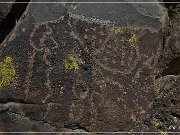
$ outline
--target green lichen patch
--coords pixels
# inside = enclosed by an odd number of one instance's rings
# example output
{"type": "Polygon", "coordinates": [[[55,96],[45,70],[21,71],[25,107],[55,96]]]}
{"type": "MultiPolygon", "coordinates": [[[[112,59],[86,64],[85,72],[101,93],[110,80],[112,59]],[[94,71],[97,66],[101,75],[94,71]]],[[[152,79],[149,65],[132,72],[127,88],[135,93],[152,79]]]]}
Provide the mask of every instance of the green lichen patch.
{"type": "Polygon", "coordinates": [[[157,128],[162,126],[162,124],[158,119],[154,118],[151,120],[152,125],[156,127],[157,127],[157,128]]]}
{"type": "Polygon", "coordinates": [[[10,57],[5,57],[1,63],[0,61],[0,88],[4,86],[5,86],[11,82],[14,78],[15,72],[16,74],[15,69],[13,63],[13,59],[10,57]]]}
{"type": "Polygon", "coordinates": [[[114,33],[115,35],[124,33],[124,29],[120,27],[118,29],[117,27],[114,31],[114,33]]]}
{"type": "Polygon", "coordinates": [[[133,32],[132,31],[131,36],[128,41],[129,41],[132,47],[136,47],[137,37],[135,33],[133,32]]]}
{"type": "Polygon", "coordinates": [[[71,54],[69,55],[68,56],[64,61],[64,65],[67,72],[68,71],[72,70],[77,71],[79,68],[78,61],[76,57],[71,54]]]}

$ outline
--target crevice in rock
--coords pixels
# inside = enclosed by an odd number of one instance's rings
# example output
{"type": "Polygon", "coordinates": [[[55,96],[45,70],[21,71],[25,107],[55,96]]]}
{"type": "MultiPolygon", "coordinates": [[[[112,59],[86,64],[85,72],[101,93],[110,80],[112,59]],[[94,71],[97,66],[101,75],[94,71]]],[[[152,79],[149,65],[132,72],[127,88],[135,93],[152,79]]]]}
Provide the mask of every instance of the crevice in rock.
{"type": "Polygon", "coordinates": [[[21,99],[5,99],[7,100],[0,99],[0,103],[2,104],[6,104],[10,102],[12,102],[22,104],[32,104],[41,105],[44,103],[40,103],[29,101],[28,101],[21,99]]]}
{"type": "MultiPolygon", "coordinates": [[[[33,105],[31,104],[36,105],[40,105],[55,104],[61,104],[63,103],[55,102],[48,102],[44,103],[40,102],[36,102],[28,100],[28,101],[25,99],[5,99],[7,100],[0,99],[0,104],[16,103],[19,104],[28,104],[26,105],[30,104],[33,105]]],[[[73,99],[69,101],[68,100],[66,101],[63,102],[65,103],[77,101],[81,101],[81,99],[73,99]]]]}
{"type": "Polygon", "coordinates": [[[163,0],[163,2],[172,2],[170,3],[164,3],[164,4],[168,10],[168,13],[171,18],[173,14],[174,14],[171,9],[175,8],[177,4],[178,3],[172,3],[175,2],[179,2],[179,0],[170,0],[172,1],[167,0],[163,0]]]}
{"type": "Polygon", "coordinates": [[[7,112],[13,114],[17,115],[21,117],[27,118],[31,121],[33,122],[37,122],[49,125],[50,126],[56,128],[54,129],[58,129],[58,127],[56,127],[56,126],[44,121],[40,121],[35,119],[33,119],[27,116],[14,112],[13,112],[9,110],[7,110],[7,112]]]}
{"type": "Polygon", "coordinates": [[[0,112],[0,113],[4,113],[10,110],[8,109],[10,108],[6,108],[2,109],[1,107],[0,112]]]}
{"type": "Polygon", "coordinates": [[[179,115],[176,113],[172,112],[171,114],[172,116],[177,118],[180,119],[180,115],[179,115]]]}
{"type": "Polygon", "coordinates": [[[80,130],[84,130],[85,132],[89,132],[86,128],[82,126],[78,123],[74,123],[72,124],[64,125],[64,128],[71,129],[71,130],[75,130],[79,129],[80,130]]]}
{"type": "Polygon", "coordinates": [[[6,17],[1,21],[0,22],[0,42],[1,44],[4,40],[15,26],[18,21],[24,12],[26,8],[29,3],[26,3],[31,1],[29,0],[16,0],[12,6],[10,11],[6,17]],[[25,3],[15,3],[17,2],[27,2],[25,3]]]}
{"type": "MultiPolygon", "coordinates": [[[[171,26],[172,24],[171,30],[172,28],[172,33],[173,37],[172,42],[174,42],[172,46],[173,49],[174,47],[174,53],[178,53],[178,56],[180,56],[180,52],[179,54],[180,50],[179,45],[180,41],[179,43],[180,39],[179,31],[180,25],[179,26],[180,12],[180,3],[166,3],[164,4],[168,10],[168,14],[171,21],[171,26]]],[[[173,0],[170,2],[179,2],[179,0],[173,0]]],[[[168,1],[169,0],[164,0],[164,2],[168,1]]]]}
{"type": "Polygon", "coordinates": [[[176,57],[178,58],[175,58],[168,64],[166,70],[165,68],[161,74],[162,77],[168,75],[180,75],[180,57],[176,57]]]}
{"type": "Polygon", "coordinates": [[[50,126],[56,129],[57,131],[58,127],[50,123],[44,121],[33,119],[28,116],[26,116],[22,114],[15,112],[9,110],[11,109],[7,108],[5,109],[0,111],[0,115],[2,113],[8,113],[16,115],[20,117],[28,118],[29,120],[33,122],[37,122],[45,124],[50,126]]]}
{"type": "Polygon", "coordinates": [[[169,0],[161,0],[164,2],[169,2],[164,4],[168,11],[168,15],[170,20],[170,29],[168,35],[163,38],[163,53],[159,60],[159,64],[160,66],[159,71],[160,71],[156,78],[157,79],[161,77],[163,77],[167,75],[179,75],[180,73],[180,55],[178,54],[178,50],[176,49],[175,33],[177,30],[177,24],[175,24],[179,21],[177,17],[176,17],[178,13],[178,3],[171,3],[174,2],[179,2],[179,0],[172,0],[170,4],[169,0]]]}

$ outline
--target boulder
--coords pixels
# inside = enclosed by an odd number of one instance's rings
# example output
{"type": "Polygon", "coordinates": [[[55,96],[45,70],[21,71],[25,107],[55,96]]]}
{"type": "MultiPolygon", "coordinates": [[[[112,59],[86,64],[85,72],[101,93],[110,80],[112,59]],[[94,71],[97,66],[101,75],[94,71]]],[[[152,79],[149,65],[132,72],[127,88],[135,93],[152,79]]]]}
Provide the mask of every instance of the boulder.
{"type": "Polygon", "coordinates": [[[117,4],[113,3],[70,4],[65,3],[51,4],[30,3],[27,8],[24,15],[20,20],[11,34],[0,47],[0,60],[2,61],[7,57],[11,57],[15,70],[15,74],[13,79],[0,88],[1,115],[4,119],[0,119],[1,123],[5,123],[6,127],[2,128],[1,131],[61,131],[65,129],[65,131],[91,131],[100,132],[127,131],[127,127],[145,116],[149,110],[158,93],[156,87],[155,78],[159,72],[158,66],[158,62],[163,52],[164,39],[167,31],[168,20],[167,11],[161,4],[146,4],[124,3],[117,4]],[[23,124],[23,119],[28,119],[28,124],[23,124]],[[17,125],[13,128],[12,129],[12,125],[17,125]],[[7,124],[6,119],[9,121],[7,124]]]}

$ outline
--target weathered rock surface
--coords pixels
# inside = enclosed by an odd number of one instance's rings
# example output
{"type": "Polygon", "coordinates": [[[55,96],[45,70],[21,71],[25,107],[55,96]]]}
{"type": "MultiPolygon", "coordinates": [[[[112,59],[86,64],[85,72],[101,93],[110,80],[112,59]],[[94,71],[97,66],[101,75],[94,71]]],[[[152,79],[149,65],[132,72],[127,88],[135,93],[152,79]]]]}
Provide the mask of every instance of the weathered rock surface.
{"type": "MultiPolygon", "coordinates": [[[[0,22],[7,16],[10,11],[13,4],[14,3],[1,3],[0,6],[0,10],[1,8],[0,13],[0,22]]],[[[1,2],[13,2],[16,0],[1,0],[1,2]]]]}
{"type": "MultiPolygon", "coordinates": [[[[166,14],[162,11],[165,10],[158,4],[151,4],[143,3],[145,4],[139,3],[130,3],[132,4],[126,3],[117,4],[109,3],[99,3],[93,4],[95,3],[91,3],[89,4],[81,4],[71,5],[69,8],[69,12],[78,16],[83,17],[88,20],[90,20],[100,22],[109,23],[113,24],[117,26],[133,27],[150,28],[150,30],[152,30],[157,31],[162,28],[162,24],[160,19],[164,17],[161,17],[165,15],[166,14]]],[[[132,1],[127,0],[123,0],[120,2],[134,2],[137,0],[130,0],[132,1]]],[[[119,2],[118,0],[114,0],[111,2],[119,2]]],[[[157,2],[156,0],[152,0],[152,2],[157,2]]],[[[87,0],[88,3],[92,0],[87,0]]],[[[107,0],[105,0],[105,2],[110,2],[107,0]]]]}
{"type": "Polygon", "coordinates": [[[0,6],[0,42],[2,42],[6,37],[10,30],[14,27],[16,20],[16,18],[11,14],[10,13],[13,3],[15,0],[6,0],[8,1],[4,0],[4,1],[2,0],[1,2],[13,2],[11,3],[1,3],[0,6]]]}
{"type": "Polygon", "coordinates": [[[174,35],[174,38],[175,42],[174,40],[175,44],[174,42],[175,50],[173,51],[178,52],[178,53],[180,57],[180,25],[179,21],[180,17],[180,4],[176,4],[174,5],[170,5],[169,10],[169,14],[172,14],[171,18],[174,35]]]}
{"type": "Polygon", "coordinates": [[[156,132],[163,132],[161,131],[168,132],[179,132],[180,130],[180,108],[179,110],[180,104],[180,76],[168,75],[167,76],[159,78],[156,82],[158,87],[157,86],[158,91],[158,95],[152,106],[152,107],[148,113],[147,113],[146,117],[141,120],[138,121],[134,124],[135,125],[130,127],[131,131],[135,131],[156,132]]]}
{"type": "Polygon", "coordinates": [[[27,9],[27,13],[16,26],[15,30],[5,43],[1,44],[0,49],[0,60],[7,56],[13,58],[14,63],[16,70],[15,78],[7,85],[0,89],[0,121],[1,125],[7,125],[1,127],[0,131],[75,131],[79,129],[83,131],[127,131],[127,127],[146,116],[151,109],[153,101],[157,98],[158,91],[155,78],[158,73],[158,61],[163,52],[164,41],[166,29],[168,22],[167,12],[161,5],[145,4],[138,5],[139,4],[79,4],[75,5],[61,4],[30,4],[27,9]],[[77,60],[78,66],[78,70],[66,70],[65,60],[71,57],[77,60]]]}

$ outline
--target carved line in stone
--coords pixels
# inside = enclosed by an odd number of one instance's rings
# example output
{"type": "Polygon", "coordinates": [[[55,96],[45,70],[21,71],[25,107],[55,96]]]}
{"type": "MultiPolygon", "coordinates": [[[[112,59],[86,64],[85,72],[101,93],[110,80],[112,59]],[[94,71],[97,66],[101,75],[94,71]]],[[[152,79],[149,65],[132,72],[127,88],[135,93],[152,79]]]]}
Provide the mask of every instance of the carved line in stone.
{"type": "MultiPolygon", "coordinates": [[[[54,67],[52,67],[51,63],[47,60],[47,56],[50,55],[51,55],[50,50],[44,43],[47,37],[48,39],[51,34],[52,36],[52,30],[47,24],[46,27],[49,31],[45,33],[43,33],[43,37],[40,39],[41,43],[43,46],[44,52],[43,59],[45,62],[45,63],[48,67],[45,72],[46,74],[47,80],[45,84],[46,88],[48,89],[48,93],[46,97],[42,100],[42,103],[44,103],[50,98],[53,93],[53,89],[51,89],[51,85],[50,87],[51,82],[49,78],[51,72],[54,67]]],[[[52,37],[51,37],[52,39],[54,38],[52,37]]],[[[56,45],[58,44],[56,43],[55,43],[56,45]]]]}
{"type": "Polygon", "coordinates": [[[45,103],[48,98],[49,100],[49,98],[53,93],[53,92],[50,85],[51,82],[49,78],[51,72],[54,67],[52,67],[51,63],[47,60],[47,56],[51,54],[50,51],[50,50],[44,43],[47,38],[51,39],[54,42],[55,46],[50,49],[54,49],[58,48],[58,44],[55,40],[51,35],[52,35],[52,28],[49,27],[48,24],[42,24],[38,25],[37,25],[30,35],[30,45],[32,46],[33,50],[33,55],[28,58],[33,59],[32,61],[31,59],[30,68],[29,66],[30,70],[29,75],[28,74],[27,80],[28,84],[27,82],[27,88],[25,92],[26,93],[26,97],[27,99],[29,88],[30,79],[32,76],[32,69],[34,61],[35,52],[44,52],[43,57],[43,59],[45,63],[48,67],[45,72],[47,77],[47,81],[46,81],[45,85],[48,90],[49,91],[47,95],[42,101],[42,103],[45,103]],[[46,25],[46,27],[48,30],[47,32],[43,32],[43,34],[41,38],[40,39],[40,45],[43,47],[39,49],[35,46],[35,44],[32,40],[33,37],[36,31],[39,27],[40,25],[46,25]]]}
{"type": "MultiPolygon", "coordinates": [[[[131,68],[127,69],[127,67],[125,71],[121,71],[116,69],[113,69],[100,62],[101,61],[97,60],[96,64],[103,68],[104,70],[109,71],[115,74],[119,73],[120,74],[125,75],[131,73],[131,71],[135,68],[141,57],[140,54],[139,50],[139,46],[137,44],[135,49],[136,51],[137,59],[133,62],[134,63],[130,65],[130,64],[127,65],[131,68]]],[[[141,35],[142,37],[143,32],[140,32],[137,36],[138,39],[141,35]]],[[[108,41],[105,41],[106,44],[108,41]]],[[[104,44],[104,48],[105,50],[105,46],[104,44]]],[[[100,51],[98,52],[102,52],[104,51],[100,51]]]]}
{"type": "Polygon", "coordinates": [[[32,76],[32,70],[34,62],[34,58],[36,53],[36,50],[39,50],[35,47],[34,43],[35,44],[32,40],[32,38],[36,30],[37,29],[33,29],[32,33],[30,34],[30,38],[29,42],[31,47],[32,47],[33,50],[32,53],[29,53],[29,64],[28,68],[29,70],[28,74],[26,78],[26,88],[24,92],[26,97],[27,99],[28,97],[29,89],[31,80],[30,80],[32,76]]]}

